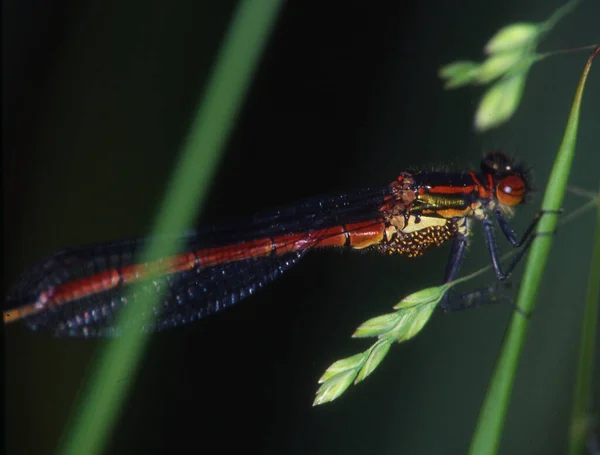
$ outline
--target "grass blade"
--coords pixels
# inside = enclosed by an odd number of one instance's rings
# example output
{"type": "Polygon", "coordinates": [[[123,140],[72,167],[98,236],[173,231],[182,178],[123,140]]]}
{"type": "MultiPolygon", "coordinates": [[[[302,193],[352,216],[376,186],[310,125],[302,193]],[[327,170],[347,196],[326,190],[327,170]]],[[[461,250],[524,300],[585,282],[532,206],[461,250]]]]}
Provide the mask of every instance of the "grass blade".
{"type": "MultiPolygon", "coordinates": [[[[265,2],[258,0],[242,0],[236,9],[204,94],[183,149],[177,166],[153,228],[152,233],[176,232],[189,226],[201,206],[219,159],[219,154],[234,123],[262,51],[274,23],[280,2],[265,2]]],[[[140,333],[131,333],[118,340],[112,341],[103,346],[88,373],[88,380],[71,415],[67,430],[59,444],[59,453],[94,455],[103,451],[103,444],[109,440],[111,432],[141,359],[146,338],[140,333]]],[[[156,302],[136,302],[137,308],[133,305],[127,306],[120,316],[127,319],[129,312],[140,312],[156,302]]],[[[151,245],[141,257],[169,252],[162,247],[160,251],[151,245]]]]}
{"type": "MultiPolygon", "coordinates": [[[[528,320],[519,312],[514,312],[503,345],[501,352],[480,413],[476,429],[472,439],[469,453],[475,455],[496,454],[498,449],[503,427],[520,355],[528,326],[528,320]]],[[[600,50],[599,46],[588,59],[577,88],[565,131],[549,180],[542,205],[542,210],[557,210],[561,208],[575,149],[580,110],[585,83],[593,60],[600,50]]],[[[545,236],[535,240],[528,257],[516,303],[517,307],[527,314],[533,311],[537,294],[552,242],[552,236],[545,236]]],[[[548,215],[541,219],[537,231],[542,233],[553,232],[557,224],[557,216],[548,215]]]]}
{"type": "Polygon", "coordinates": [[[600,205],[597,212],[596,232],[586,298],[586,302],[582,320],[581,339],[572,413],[569,440],[569,455],[582,454],[589,425],[588,404],[593,402],[591,394],[594,365],[594,353],[597,334],[597,328],[600,300],[600,205]]]}

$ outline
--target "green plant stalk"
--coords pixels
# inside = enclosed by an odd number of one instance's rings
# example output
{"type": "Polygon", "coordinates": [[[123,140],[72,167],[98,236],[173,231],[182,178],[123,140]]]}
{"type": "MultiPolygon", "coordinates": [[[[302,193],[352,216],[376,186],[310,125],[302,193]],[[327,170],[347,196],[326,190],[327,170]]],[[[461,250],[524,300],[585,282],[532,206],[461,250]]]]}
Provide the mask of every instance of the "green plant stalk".
{"type": "Polygon", "coordinates": [[[543,23],[544,34],[549,32],[555,27],[557,23],[574,10],[582,0],[571,0],[566,3],[552,14],[552,15],[548,20],[543,23]]]}
{"type": "Polygon", "coordinates": [[[576,380],[569,438],[569,455],[577,455],[582,453],[589,426],[589,407],[592,402],[592,380],[594,368],[594,353],[597,334],[597,325],[600,302],[600,207],[598,207],[597,214],[596,229],[589,280],[586,295],[586,302],[582,321],[581,340],[576,380]]]}
{"type": "MultiPolygon", "coordinates": [[[[481,410],[471,444],[469,453],[473,455],[489,455],[497,453],[507,410],[521,351],[523,347],[529,320],[519,312],[514,312],[481,410]]],[[[590,56],[585,66],[579,82],[565,131],[546,189],[541,210],[557,210],[561,208],[575,149],[580,110],[585,83],[590,70],[593,59],[600,50],[599,46],[590,56]]],[[[553,236],[546,235],[535,240],[527,259],[522,281],[516,301],[517,307],[527,314],[532,313],[544,269],[549,253],[553,236]]],[[[542,217],[536,232],[541,233],[554,232],[557,224],[557,216],[549,214],[542,217]]]]}
{"type": "MultiPolygon", "coordinates": [[[[190,224],[200,209],[218,163],[220,154],[237,115],[276,17],[281,1],[267,2],[260,0],[243,0],[239,4],[234,14],[195,117],[175,171],[153,227],[152,234],[180,231],[190,224]]],[[[142,355],[147,337],[133,330],[123,337],[102,346],[98,355],[87,373],[86,383],[71,414],[69,423],[59,442],[58,453],[95,455],[102,452],[104,443],[109,440],[121,406],[124,402],[142,355]]],[[[156,295],[154,301],[136,302],[125,307],[120,317],[125,320],[132,314],[149,314],[147,322],[151,322],[152,311],[144,311],[159,301],[156,295]]],[[[168,253],[178,246],[174,243],[160,248],[151,244],[148,250],[142,253],[142,258],[168,253]]]]}
{"type": "Polygon", "coordinates": [[[591,44],[593,45],[581,46],[582,47],[563,49],[554,51],[550,51],[542,53],[537,54],[537,60],[540,61],[546,58],[560,55],[565,54],[571,54],[576,52],[585,51],[590,51],[596,48],[599,44],[591,44]]]}

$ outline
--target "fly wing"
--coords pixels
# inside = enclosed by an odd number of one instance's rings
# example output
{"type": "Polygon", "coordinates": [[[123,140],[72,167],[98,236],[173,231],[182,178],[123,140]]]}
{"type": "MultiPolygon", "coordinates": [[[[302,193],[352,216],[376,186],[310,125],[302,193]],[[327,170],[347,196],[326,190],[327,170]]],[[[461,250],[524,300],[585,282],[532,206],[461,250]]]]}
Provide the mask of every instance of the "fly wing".
{"type": "MultiPolygon", "coordinates": [[[[108,289],[100,289],[93,292],[82,292],[79,298],[59,302],[31,312],[25,319],[29,327],[35,330],[48,330],[58,335],[77,336],[102,336],[117,335],[127,328],[134,327],[144,331],[162,330],[189,322],[219,311],[243,299],[276,278],[300,259],[310,247],[300,251],[279,255],[271,255],[220,263],[207,268],[194,267],[190,270],[156,274],[143,280],[136,280],[136,288],[122,282],[108,289]],[[160,303],[151,309],[155,315],[154,323],[145,324],[142,314],[118,328],[116,314],[133,299],[157,294],[161,291],[160,303]],[[137,294],[131,294],[133,288],[137,294]]],[[[248,219],[224,225],[191,231],[182,236],[159,236],[153,241],[175,240],[178,245],[176,253],[201,251],[205,248],[211,248],[292,233],[304,233],[332,226],[372,219],[380,215],[378,211],[388,191],[386,188],[360,190],[354,193],[315,198],[256,215],[248,219]]],[[[118,275],[123,267],[139,264],[140,254],[148,244],[148,238],[98,244],[63,250],[27,270],[10,292],[8,299],[9,308],[33,307],[45,295],[49,295],[60,286],[110,271],[118,275]]]]}
{"type": "Polygon", "coordinates": [[[160,331],[192,322],[223,310],[251,295],[293,266],[305,252],[296,252],[284,255],[250,259],[224,264],[218,269],[196,269],[179,273],[161,276],[138,283],[133,293],[131,286],[123,286],[90,295],[36,314],[25,319],[26,324],[33,330],[50,332],[57,336],[84,337],[112,337],[121,335],[125,330],[136,330],[146,332],[160,331]],[[132,301],[147,298],[155,298],[160,295],[158,303],[148,309],[154,315],[148,319],[146,314],[137,314],[130,320],[122,321],[118,318],[119,312],[132,301]]]}
{"type": "Polygon", "coordinates": [[[362,189],[346,194],[320,196],[298,202],[292,205],[261,212],[249,218],[242,219],[196,231],[195,236],[201,243],[196,246],[202,247],[206,246],[204,242],[208,239],[210,247],[219,244],[229,244],[236,241],[242,241],[285,234],[309,231],[328,227],[374,219],[380,215],[380,208],[390,191],[389,187],[362,189]]]}

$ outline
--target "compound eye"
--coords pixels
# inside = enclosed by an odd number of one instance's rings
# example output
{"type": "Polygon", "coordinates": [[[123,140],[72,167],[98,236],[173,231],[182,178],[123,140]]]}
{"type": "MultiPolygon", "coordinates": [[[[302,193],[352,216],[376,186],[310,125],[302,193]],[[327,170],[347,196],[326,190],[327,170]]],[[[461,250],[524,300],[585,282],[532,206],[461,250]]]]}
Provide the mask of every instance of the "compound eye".
{"type": "Polygon", "coordinates": [[[499,202],[506,206],[514,206],[522,202],[525,194],[525,183],[522,177],[512,175],[500,180],[496,188],[496,195],[499,202]]]}

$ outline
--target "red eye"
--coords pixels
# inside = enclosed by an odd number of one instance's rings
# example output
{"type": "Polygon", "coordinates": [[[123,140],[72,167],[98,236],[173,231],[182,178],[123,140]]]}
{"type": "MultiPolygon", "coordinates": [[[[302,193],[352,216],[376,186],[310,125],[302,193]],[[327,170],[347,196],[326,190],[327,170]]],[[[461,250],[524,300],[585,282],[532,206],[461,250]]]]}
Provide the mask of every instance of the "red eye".
{"type": "Polygon", "coordinates": [[[514,206],[522,202],[525,192],[525,182],[521,177],[513,175],[500,180],[496,188],[496,195],[499,202],[504,205],[509,206],[514,206]]]}

